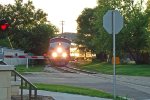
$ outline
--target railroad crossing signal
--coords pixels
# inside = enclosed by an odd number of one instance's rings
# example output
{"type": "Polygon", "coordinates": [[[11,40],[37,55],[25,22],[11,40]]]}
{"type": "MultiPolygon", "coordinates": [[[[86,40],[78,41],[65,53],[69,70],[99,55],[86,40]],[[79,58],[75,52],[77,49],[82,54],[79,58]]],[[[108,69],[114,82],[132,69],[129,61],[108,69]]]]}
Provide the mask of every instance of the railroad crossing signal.
{"type": "Polygon", "coordinates": [[[0,30],[3,31],[7,30],[7,29],[9,26],[8,22],[4,19],[1,19],[0,22],[0,30]]]}

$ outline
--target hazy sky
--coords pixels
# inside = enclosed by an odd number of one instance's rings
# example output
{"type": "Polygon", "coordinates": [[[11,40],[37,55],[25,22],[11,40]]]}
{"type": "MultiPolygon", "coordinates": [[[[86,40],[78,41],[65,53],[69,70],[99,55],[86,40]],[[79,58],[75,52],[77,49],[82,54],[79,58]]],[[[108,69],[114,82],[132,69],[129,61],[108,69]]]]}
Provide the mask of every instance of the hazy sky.
{"type": "MultiPolygon", "coordinates": [[[[96,6],[97,5],[96,1],[98,0],[32,0],[33,2],[33,6],[34,4],[35,8],[39,8],[41,9],[48,14],[48,20],[53,24],[60,29],[60,33],[61,31],[61,25],[62,27],[61,23],[62,19],[64,22],[64,32],[76,32],[76,25],[77,27],[76,20],[79,15],[80,15],[84,8],[89,7],[87,8],[92,8],[96,6]]],[[[0,0],[0,3],[6,4],[11,3],[15,2],[13,1],[15,0],[0,0]]],[[[28,0],[24,0],[25,2],[28,0]]]]}

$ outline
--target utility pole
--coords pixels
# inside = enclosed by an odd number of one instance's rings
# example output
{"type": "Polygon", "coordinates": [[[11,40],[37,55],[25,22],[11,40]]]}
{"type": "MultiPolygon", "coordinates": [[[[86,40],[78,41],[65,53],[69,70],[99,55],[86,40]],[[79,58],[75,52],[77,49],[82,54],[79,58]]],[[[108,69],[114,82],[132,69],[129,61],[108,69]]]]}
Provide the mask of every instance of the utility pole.
{"type": "Polygon", "coordinates": [[[61,23],[62,27],[62,33],[63,35],[63,30],[64,22],[62,19],[61,23]]]}

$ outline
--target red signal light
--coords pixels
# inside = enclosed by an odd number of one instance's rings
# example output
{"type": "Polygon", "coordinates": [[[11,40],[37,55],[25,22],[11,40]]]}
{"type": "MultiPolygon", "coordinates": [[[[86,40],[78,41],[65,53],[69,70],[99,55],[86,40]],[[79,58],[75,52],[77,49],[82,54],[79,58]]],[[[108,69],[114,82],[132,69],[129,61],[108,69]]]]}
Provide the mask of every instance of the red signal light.
{"type": "Polygon", "coordinates": [[[2,31],[6,30],[7,26],[8,25],[3,24],[5,25],[2,25],[0,26],[2,31]]]}
{"type": "Polygon", "coordinates": [[[0,20],[0,28],[3,32],[4,31],[9,27],[9,25],[5,19],[1,19],[3,20],[0,20]]]}

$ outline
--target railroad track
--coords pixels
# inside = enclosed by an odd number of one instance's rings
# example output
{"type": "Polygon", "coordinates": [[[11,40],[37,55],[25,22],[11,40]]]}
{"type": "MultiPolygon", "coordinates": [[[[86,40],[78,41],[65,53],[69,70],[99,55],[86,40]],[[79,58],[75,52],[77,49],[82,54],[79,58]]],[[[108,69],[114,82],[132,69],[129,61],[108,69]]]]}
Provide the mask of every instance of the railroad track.
{"type": "MultiPolygon", "coordinates": [[[[108,80],[112,80],[113,76],[111,75],[107,75],[98,73],[85,70],[82,70],[72,66],[68,64],[67,66],[58,67],[54,66],[56,67],[52,67],[57,70],[60,70],[58,71],[65,73],[63,72],[68,73],[73,73],[86,74],[90,76],[93,76],[99,78],[107,79],[108,80]]],[[[121,78],[117,78],[117,82],[121,82],[121,83],[134,85],[139,86],[150,88],[150,86],[148,85],[146,85],[134,82],[126,80],[122,80],[121,78]]]]}
{"type": "Polygon", "coordinates": [[[56,70],[63,73],[79,73],[79,71],[73,69],[68,66],[63,66],[59,67],[55,66],[49,66],[52,68],[55,70],[56,70]]]}
{"type": "MultiPolygon", "coordinates": [[[[50,66],[52,68],[61,72],[70,73],[78,73],[91,74],[96,74],[96,72],[94,72],[83,70],[76,68],[73,66],[69,64],[68,65],[59,67],[55,66],[50,66]]],[[[50,65],[46,65],[48,66],[50,65]]]]}

